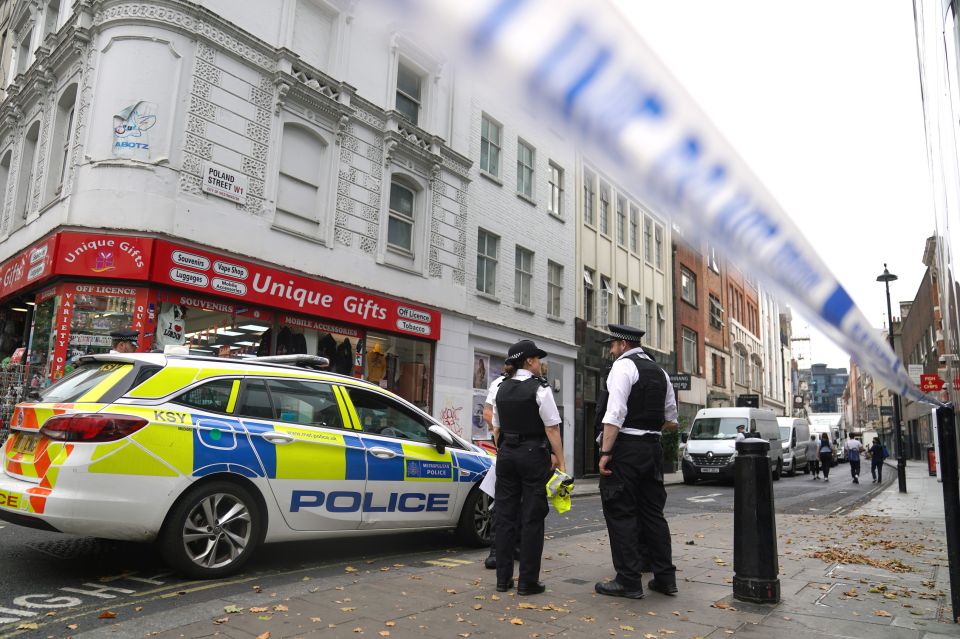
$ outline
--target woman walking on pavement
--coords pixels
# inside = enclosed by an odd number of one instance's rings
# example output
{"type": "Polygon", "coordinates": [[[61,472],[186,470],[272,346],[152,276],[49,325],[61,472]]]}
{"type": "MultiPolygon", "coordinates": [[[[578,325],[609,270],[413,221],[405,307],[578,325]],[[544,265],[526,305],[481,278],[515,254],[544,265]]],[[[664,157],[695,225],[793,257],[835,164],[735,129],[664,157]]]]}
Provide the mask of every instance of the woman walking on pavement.
{"type": "Polygon", "coordinates": [[[542,377],[540,360],[548,355],[531,340],[521,340],[509,348],[504,374],[493,404],[493,425],[498,447],[494,516],[496,521],[496,591],[505,592],[513,586],[513,556],[518,526],[520,530],[520,546],[518,595],[531,595],[543,593],[547,587],[538,579],[544,542],[544,520],[548,512],[546,485],[552,472],[551,451],[556,457],[557,469],[564,471],[564,459],[559,429],[561,421],[549,383],[542,377]]]}
{"type": "Polygon", "coordinates": [[[829,482],[829,473],[832,460],[832,449],[829,438],[828,433],[822,433],[821,436],[819,449],[820,463],[823,473],[825,482],[829,482]]]}
{"type": "Polygon", "coordinates": [[[819,458],[819,450],[820,446],[815,435],[811,435],[810,439],[811,440],[805,443],[805,455],[813,480],[818,480],[820,475],[819,458]]]}

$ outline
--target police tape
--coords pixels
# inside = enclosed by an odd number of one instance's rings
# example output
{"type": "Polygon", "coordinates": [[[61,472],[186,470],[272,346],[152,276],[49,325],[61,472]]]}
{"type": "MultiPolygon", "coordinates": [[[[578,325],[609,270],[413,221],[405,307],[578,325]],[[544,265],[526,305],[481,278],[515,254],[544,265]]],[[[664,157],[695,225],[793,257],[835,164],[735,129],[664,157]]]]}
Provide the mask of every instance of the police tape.
{"type": "Polygon", "coordinates": [[[938,400],[919,391],[897,357],[789,217],[625,20],[608,2],[577,0],[474,0],[465,3],[446,0],[381,0],[379,5],[393,8],[396,28],[414,33],[418,40],[454,56],[475,75],[492,79],[500,96],[515,96],[518,104],[533,110],[579,144],[606,173],[628,185],[655,211],[670,216],[690,241],[708,240],[743,270],[756,276],[774,295],[794,306],[888,388],[910,399],[940,405],[938,400]]]}

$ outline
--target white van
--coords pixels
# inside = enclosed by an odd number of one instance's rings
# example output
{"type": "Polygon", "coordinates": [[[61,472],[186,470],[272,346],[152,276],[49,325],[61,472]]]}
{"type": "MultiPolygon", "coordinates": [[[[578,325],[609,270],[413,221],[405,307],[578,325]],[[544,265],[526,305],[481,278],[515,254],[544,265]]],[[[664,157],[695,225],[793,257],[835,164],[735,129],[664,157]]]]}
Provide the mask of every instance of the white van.
{"type": "Polygon", "coordinates": [[[808,464],[806,458],[806,444],[810,439],[810,429],[809,424],[805,419],[789,417],[777,417],[780,432],[784,469],[788,475],[794,476],[799,469],[808,472],[808,464]]]}
{"type": "Polygon", "coordinates": [[[747,437],[758,437],[770,441],[769,455],[772,478],[777,481],[783,472],[784,464],[779,428],[774,413],[768,409],[737,407],[733,408],[709,408],[698,411],[689,431],[681,436],[686,444],[683,455],[682,470],[684,483],[693,485],[698,479],[719,478],[733,479],[734,473],[734,461],[736,456],[737,426],[744,425],[747,437]]]}

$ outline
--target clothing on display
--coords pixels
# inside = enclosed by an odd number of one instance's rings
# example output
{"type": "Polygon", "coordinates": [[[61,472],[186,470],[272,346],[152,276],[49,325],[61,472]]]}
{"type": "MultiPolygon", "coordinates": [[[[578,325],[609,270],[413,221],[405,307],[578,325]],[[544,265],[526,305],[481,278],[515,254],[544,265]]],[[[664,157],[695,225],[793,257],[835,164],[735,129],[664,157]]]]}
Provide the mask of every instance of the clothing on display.
{"type": "Polygon", "coordinates": [[[157,327],[154,342],[154,350],[162,352],[165,346],[172,345],[183,345],[186,341],[185,319],[186,315],[186,309],[178,304],[167,304],[157,318],[157,327]]]}

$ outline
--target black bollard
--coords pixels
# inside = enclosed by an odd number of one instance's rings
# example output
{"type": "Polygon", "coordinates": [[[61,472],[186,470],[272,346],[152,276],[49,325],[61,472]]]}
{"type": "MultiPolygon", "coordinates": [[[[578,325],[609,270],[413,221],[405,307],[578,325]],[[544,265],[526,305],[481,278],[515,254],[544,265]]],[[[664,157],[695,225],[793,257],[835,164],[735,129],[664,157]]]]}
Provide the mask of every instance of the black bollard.
{"type": "Polygon", "coordinates": [[[948,565],[953,615],[954,623],[960,619],[960,479],[958,475],[957,445],[955,411],[952,404],[948,404],[936,410],[939,448],[947,543],[948,565]]]}
{"type": "Polygon", "coordinates": [[[747,439],[736,443],[737,456],[735,463],[734,562],[733,595],[738,600],[759,603],[780,603],[780,589],[773,488],[768,454],[770,443],[760,439],[747,439]]]}

